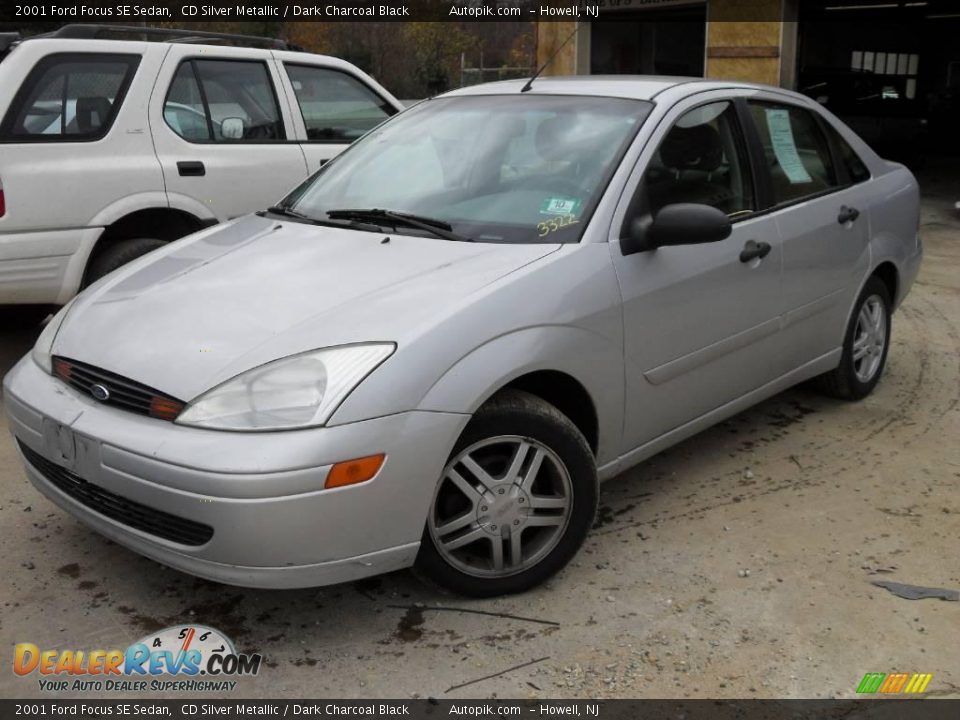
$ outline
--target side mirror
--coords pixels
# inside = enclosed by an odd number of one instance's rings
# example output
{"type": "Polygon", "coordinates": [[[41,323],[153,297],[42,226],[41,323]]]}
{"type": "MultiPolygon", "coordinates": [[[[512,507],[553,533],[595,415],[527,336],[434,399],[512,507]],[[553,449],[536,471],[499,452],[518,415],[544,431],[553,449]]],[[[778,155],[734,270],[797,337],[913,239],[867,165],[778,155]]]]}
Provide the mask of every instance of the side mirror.
{"type": "Polygon", "coordinates": [[[236,117],[230,117],[222,120],[221,125],[221,134],[223,139],[236,140],[244,139],[244,122],[242,118],[236,117]]]}
{"type": "Polygon", "coordinates": [[[727,215],[718,209],[704,204],[678,203],[665,206],[652,219],[647,215],[635,218],[630,224],[628,237],[623,240],[621,244],[624,254],[631,254],[666,246],[710,243],[724,240],[732,233],[731,222],[727,215]]]}

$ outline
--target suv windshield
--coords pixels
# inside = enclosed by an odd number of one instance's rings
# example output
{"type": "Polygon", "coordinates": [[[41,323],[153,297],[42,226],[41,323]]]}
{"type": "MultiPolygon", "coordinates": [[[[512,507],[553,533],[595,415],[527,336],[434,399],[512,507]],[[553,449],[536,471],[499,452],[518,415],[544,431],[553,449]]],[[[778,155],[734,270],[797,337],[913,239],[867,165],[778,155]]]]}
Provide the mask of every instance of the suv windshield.
{"type": "MultiPolygon", "coordinates": [[[[283,204],[304,215],[326,221],[328,212],[346,209],[385,210],[440,221],[458,235],[480,242],[528,243],[576,242],[631,139],[651,109],[650,103],[636,100],[577,96],[508,95],[440,98],[422,103],[371,131],[289,196],[283,204]]],[[[402,233],[425,234],[415,227],[398,226],[402,233]]]]}

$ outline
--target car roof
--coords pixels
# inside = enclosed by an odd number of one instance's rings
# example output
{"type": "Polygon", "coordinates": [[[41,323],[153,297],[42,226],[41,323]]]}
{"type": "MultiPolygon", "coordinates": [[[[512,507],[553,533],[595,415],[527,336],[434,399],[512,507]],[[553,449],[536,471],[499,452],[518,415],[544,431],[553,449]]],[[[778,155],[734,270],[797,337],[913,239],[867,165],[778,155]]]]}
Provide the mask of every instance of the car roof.
{"type": "MultiPolygon", "coordinates": [[[[533,81],[528,94],[552,94],[612,97],[645,100],[652,100],[661,93],[681,86],[689,94],[721,89],[752,89],[778,93],[797,98],[804,97],[780,88],[738,81],[716,80],[692,77],[640,75],[581,75],[577,76],[552,76],[540,77],[533,81]]],[[[521,93],[529,78],[520,79],[488,83],[463,88],[449,92],[445,96],[503,94],[521,93]]]]}

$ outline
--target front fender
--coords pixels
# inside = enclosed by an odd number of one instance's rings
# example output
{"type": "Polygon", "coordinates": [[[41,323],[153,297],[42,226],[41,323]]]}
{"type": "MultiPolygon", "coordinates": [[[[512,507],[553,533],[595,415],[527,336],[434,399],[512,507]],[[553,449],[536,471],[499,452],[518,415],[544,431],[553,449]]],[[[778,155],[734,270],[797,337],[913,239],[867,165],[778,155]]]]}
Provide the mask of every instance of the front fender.
{"type": "Polygon", "coordinates": [[[532,372],[548,370],[565,373],[582,384],[593,401],[597,416],[599,433],[598,465],[614,459],[621,440],[623,413],[624,381],[621,351],[613,341],[583,329],[566,326],[540,326],[520,329],[496,338],[473,350],[450,368],[427,391],[418,406],[418,410],[472,414],[495,393],[515,379],[532,372]]]}

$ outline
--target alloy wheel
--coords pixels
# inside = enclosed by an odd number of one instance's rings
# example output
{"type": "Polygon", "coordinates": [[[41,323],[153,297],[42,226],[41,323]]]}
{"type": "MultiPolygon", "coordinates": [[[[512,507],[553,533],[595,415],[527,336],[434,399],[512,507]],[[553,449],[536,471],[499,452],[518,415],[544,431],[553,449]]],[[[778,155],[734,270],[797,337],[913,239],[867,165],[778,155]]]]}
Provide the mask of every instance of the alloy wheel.
{"type": "Polygon", "coordinates": [[[458,570],[477,577],[504,577],[521,572],[537,564],[553,550],[562,537],[570,518],[573,500],[570,474],[555,452],[533,438],[510,435],[488,438],[468,446],[450,460],[436,489],[428,520],[428,530],[441,557],[458,570]]]}
{"type": "Polygon", "coordinates": [[[887,321],[886,310],[882,299],[877,295],[870,295],[861,306],[853,338],[852,358],[857,379],[862,383],[866,383],[873,379],[881,365],[887,338],[887,321]]]}

